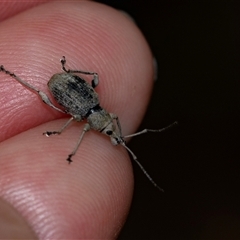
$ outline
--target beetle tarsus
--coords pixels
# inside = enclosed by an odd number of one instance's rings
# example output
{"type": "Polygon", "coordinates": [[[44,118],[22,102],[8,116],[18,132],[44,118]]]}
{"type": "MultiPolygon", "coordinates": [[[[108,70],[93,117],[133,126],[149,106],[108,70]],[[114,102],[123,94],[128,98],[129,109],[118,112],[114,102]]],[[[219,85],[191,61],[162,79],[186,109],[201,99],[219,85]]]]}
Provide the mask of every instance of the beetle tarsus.
{"type": "Polygon", "coordinates": [[[74,154],[69,154],[67,160],[70,165],[71,163],[72,162],[73,162],[71,158],[73,155],[74,154]]]}
{"type": "Polygon", "coordinates": [[[47,131],[42,134],[48,137],[52,135],[58,135],[61,133],[58,131],[47,131]]]}

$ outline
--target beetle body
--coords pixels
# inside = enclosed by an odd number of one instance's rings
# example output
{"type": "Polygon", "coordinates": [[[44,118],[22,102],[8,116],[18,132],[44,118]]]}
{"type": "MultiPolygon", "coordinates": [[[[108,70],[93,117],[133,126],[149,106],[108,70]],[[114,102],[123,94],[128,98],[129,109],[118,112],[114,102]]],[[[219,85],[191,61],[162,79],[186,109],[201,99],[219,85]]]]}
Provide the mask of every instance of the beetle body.
{"type": "Polygon", "coordinates": [[[48,83],[49,90],[55,99],[63,108],[63,110],[55,106],[44,92],[24,81],[12,72],[5,69],[3,65],[0,65],[0,72],[3,72],[17,80],[21,84],[35,93],[39,95],[43,102],[57,111],[71,115],[71,117],[61,129],[57,131],[47,131],[43,133],[47,136],[57,134],[61,134],[73,120],[77,121],[88,120],[84,127],[77,144],[72,153],[68,155],[67,162],[72,163],[72,156],[74,156],[86,132],[93,129],[102,133],[110,137],[112,144],[116,145],[120,144],[128,150],[132,156],[134,161],[138,164],[141,169],[154,186],[158,187],[162,192],[162,189],[156,184],[143,167],[137,160],[137,158],[133,152],[125,145],[125,138],[139,135],[148,132],[161,132],[178,123],[176,122],[165,128],[157,130],[145,129],[142,131],[126,136],[122,136],[121,126],[117,114],[109,113],[100,106],[98,95],[94,89],[98,85],[99,81],[98,74],[95,72],[90,72],[79,70],[74,70],[66,69],[65,66],[66,61],[64,55],[61,61],[62,68],[64,72],[55,74],[51,77],[48,83]],[[75,73],[77,73],[94,76],[93,77],[91,86],[89,83],[75,73]]]}
{"type": "Polygon", "coordinates": [[[64,73],[59,73],[53,75],[49,81],[48,84],[49,89],[52,94],[57,102],[62,106],[67,113],[73,116],[75,120],[80,121],[86,118],[95,109],[99,106],[99,102],[98,95],[94,89],[90,84],[80,77],[76,75],[72,74],[64,73]]]}
{"type": "Polygon", "coordinates": [[[49,89],[52,94],[57,102],[62,106],[67,113],[73,116],[74,120],[79,121],[86,119],[90,126],[90,128],[104,133],[108,130],[108,135],[112,135],[115,129],[112,123],[113,119],[111,115],[99,105],[99,100],[98,95],[92,86],[87,82],[83,79],[77,75],[68,73],[59,73],[53,75],[49,81],[48,84],[49,89]]]}

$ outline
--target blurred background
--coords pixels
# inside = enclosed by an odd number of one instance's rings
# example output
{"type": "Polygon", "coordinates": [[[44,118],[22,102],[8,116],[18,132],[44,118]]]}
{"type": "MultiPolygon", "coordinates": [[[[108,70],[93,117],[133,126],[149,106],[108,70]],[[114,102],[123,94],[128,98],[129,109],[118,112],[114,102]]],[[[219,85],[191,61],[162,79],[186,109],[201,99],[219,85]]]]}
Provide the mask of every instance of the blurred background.
{"type": "Polygon", "coordinates": [[[240,239],[240,171],[239,164],[240,158],[239,147],[240,99],[239,95],[240,87],[239,47],[240,37],[240,18],[238,1],[138,1],[126,0],[112,1],[98,1],[127,12],[133,17],[146,38],[158,62],[158,80],[156,81],[151,101],[143,123],[139,129],[148,128],[161,128],[177,120],[180,125],[160,134],[151,134],[143,135],[133,139],[129,145],[140,161],[153,178],[166,191],[162,194],[150,183],[135,163],[133,163],[135,178],[135,189],[133,201],[130,213],[125,225],[119,237],[120,240],[141,239],[240,239]]]}

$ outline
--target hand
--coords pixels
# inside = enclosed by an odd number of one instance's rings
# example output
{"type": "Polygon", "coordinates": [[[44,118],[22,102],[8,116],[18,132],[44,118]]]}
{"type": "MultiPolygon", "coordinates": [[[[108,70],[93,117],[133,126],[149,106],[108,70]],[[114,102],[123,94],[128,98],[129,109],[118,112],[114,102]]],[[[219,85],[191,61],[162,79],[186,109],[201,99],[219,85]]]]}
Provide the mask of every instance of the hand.
{"type": "MultiPolygon", "coordinates": [[[[33,238],[37,236],[40,239],[114,239],[119,233],[128,213],[131,202],[133,187],[133,177],[130,160],[127,152],[122,146],[112,146],[110,140],[105,136],[92,130],[86,134],[77,153],[73,158],[73,162],[69,165],[66,160],[67,156],[73,149],[79,137],[83,127],[84,123],[74,123],[59,136],[53,136],[47,138],[41,134],[47,130],[57,130],[71,117],[58,112],[43,104],[36,95],[25,88],[12,78],[1,72],[0,77],[0,159],[1,163],[0,172],[0,211],[5,212],[1,214],[0,238],[33,238]],[[5,208],[6,201],[9,205],[9,209],[5,208]]],[[[53,74],[62,71],[59,60],[64,54],[67,58],[67,67],[89,71],[96,71],[99,75],[99,84],[96,89],[99,95],[101,106],[107,110],[118,115],[122,126],[123,135],[133,133],[140,123],[146,109],[153,83],[153,71],[152,56],[148,46],[142,35],[131,19],[120,12],[109,7],[98,3],[86,1],[52,2],[44,3],[30,9],[32,3],[0,3],[0,12],[5,11],[0,17],[6,17],[0,24],[0,64],[20,77],[50,95],[47,89],[47,82],[53,74]],[[14,16],[17,11],[21,12],[14,16]]]]}

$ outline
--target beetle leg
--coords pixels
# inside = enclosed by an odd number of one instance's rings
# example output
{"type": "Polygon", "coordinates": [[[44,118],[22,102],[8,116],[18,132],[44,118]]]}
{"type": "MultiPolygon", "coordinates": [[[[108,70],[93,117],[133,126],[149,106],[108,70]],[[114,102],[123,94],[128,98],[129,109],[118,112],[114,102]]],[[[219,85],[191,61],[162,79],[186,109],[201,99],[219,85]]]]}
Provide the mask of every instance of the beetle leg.
{"type": "Polygon", "coordinates": [[[114,120],[116,120],[119,133],[121,139],[123,139],[121,126],[118,116],[116,114],[110,113],[111,118],[114,120]]]}
{"type": "Polygon", "coordinates": [[[97,73],[95,72],[91,72],[80,70],[74,70],[68,69],[68,71],[65,67],[66,61],[66,59],[64,55],[60,61],[62,66],[62,70],[66,72],[67,73],[78,73],[88,75],[93,75],[92,83],[92,87],[95,88],[99,83],[99,77],[97,73]]]}
{"type": "Polygon", "coordinates": [[[64,111],[53,105],[53,104],[49,98],[46,94],[35,87],[24,81],[12,72],[9,71],[5,69],[3,65],[0,66],[0,71],[1,71],[10,76],[16,80],[22,85],[30,90],[36,94],[38,94],[41,98],[43,102],[51,107],[56,110],[61,112],[65,113],[64,111]]]}
{"type": "Polygon", "coordinates": [[[178,124],[178,123],[176,120],[175,122],[164,128],[155,130],[151,129],[145,129],[139,132],[132,134],[124,136],[124,138],[134,137],[135,136],[143,134],[149,132],[161,132],[166,130],[178,124]]]}
{"type": "Polygon", "coordinates": [[[73,120],[75,118],[71,117],[62,127],[59,131],[47,131],[42,134],[48,137],[51,135],[60,135],[69,125],[73,120]]]}
{"type": "Polygon", "coordinates": [[[72,159],[72,155],[73,156],[75,155],[81,143],[85,133],[90,130],[90,126],[87,122],[84,126],[83,130],[81,134],[77,144],[71,154],[69,154],[67,159],[66,159],[69,163],[69,165],[72,161],[71,157],[72,159]]]}

